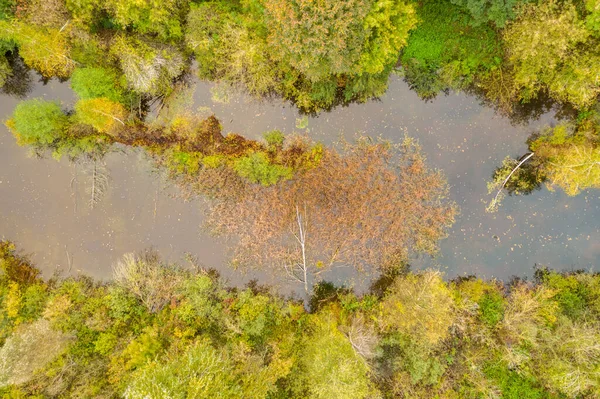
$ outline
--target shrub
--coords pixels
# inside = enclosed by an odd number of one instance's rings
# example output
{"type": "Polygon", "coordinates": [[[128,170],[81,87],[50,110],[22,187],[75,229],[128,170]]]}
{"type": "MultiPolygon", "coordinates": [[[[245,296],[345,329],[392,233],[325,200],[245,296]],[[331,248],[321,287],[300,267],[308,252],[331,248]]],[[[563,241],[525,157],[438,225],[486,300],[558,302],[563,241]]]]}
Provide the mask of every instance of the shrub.
{"type": "Polygon", "coordinates": [[[68,118],[61,109],[58,103],[44,100],[39,98],[25,101],[18,104],[11,119],[8,124],[11,129],[24,144],[43,145],[52,143],[58,139],[64,137],[65,132],[69,123],[68,118]]]}
{"type": "Polygon", "coordinates": [[[486,292],[478,302],[480,309],[481,318],[484,323],[491,328],[493,328],[502,320],[504,313],[504,298],[502,294],[496,290],[491,290],[486,292]]]}
{"type": "Polygon", "coordinates": [[[118,129],[125,127],[125,120],[127,116],[127,112],[121,104],[106,98],[93,98],[91,99],[83,99],[78,101],[75,106],[77,119],[83,123],[91,126],[100,133],[104,133],[115,134],[118,129]]]}
{"type": "Polygon", "coordinates": [[[6,82],[9,77],[13,74],[12,70],[6,57],[2,54],[0,54],[0,88],[2,88],[6,82]]]}
{"type": "Polygon", "coordinates": [[[277,130],[272,130],[274,131],[264,132],[263,136],[268,145],[274,147],[278,148],[283,146],[283,145],[285,138],[284,134],[281,131],[277,130]]]}
{"type": "Polygon", "coordinates": [[[89,67],[87,68],[78,68],[73,72],[70,83],[72,88],[82,100],[103,97],[115,102],[124,102],[124,94],[120,88],[120,82],[115,72],[111,70],[103,68],[95,68],[89,67]]]}
{"type": "Polygon", "coordinates": [[[157,254],[151,252],[147,252],[139,256],[132,254],[128,254],[112,268],[115,281],[118,285],[127,290],[137,297],[140,302],[145,305],[150,312],[157,312],[170,302],[180,286],[185,275],[181,269],[174,265],[161,262],[157,254]]]}
{"type": "Polygon", "coordinates": [[[261,151],[241,158],[237,160],[234,165],[235,171],[241,176],[254,183],[259,183],[265,186],[275,185],[280,179],[290,179],[294,173],[291,168],[271,163],[267,155],[261,151]]]}

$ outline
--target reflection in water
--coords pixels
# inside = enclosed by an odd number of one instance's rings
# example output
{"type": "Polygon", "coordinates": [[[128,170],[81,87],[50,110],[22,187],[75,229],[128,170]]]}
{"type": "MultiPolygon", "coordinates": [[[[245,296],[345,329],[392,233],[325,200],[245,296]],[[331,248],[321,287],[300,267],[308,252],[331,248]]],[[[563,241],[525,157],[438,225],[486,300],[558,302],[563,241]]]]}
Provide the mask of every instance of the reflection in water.
{"type": "Polygon", "coordinates": [[[539,163],[533,161],[534,153],[530,152],[517,159],[508,157],[503,160],[502,165],[495,169],[491,179],[493,184],[488,184],[491,195],[495,190],[507,192],[510,196],[515,195],[530,195],[535,191],[541,189],[543,183],[546,179],[542,172],[539,163]]]}
{"type": "Polygon", "coordinates": [[[6,79],[5,85],[0,88],[0,94],[20,98],[25,98],[33,89],[34,84],[33,81],[33,77],[35,76],[25,64],[22,58],[18,56],[18,52],[12,52],[6,55],[13,73],[6,79]]]}
{"type": "Polygon", "coordinates": [[[466,90],[466,94],[476,97],[479,101],[480,105],[493,109],[497,114],[509,119],[512,124],[517,125],[525,126],[542,118],[547,114],[552,113],[557,120],[572,119],[576,116],[578,111],[568,104],[558,104],[546,93],[539,93],[538,97],[532,99],[526,103],[514,103],[509,113],[488,98],[482,90],[476,86],[474,86],[466,90]]]}
{"type": "MultiPolygon", "coordinates": [[[[211,101],[211,84],[198,83],[194,99],[194,109],[211,110],[221,120],[225,131],[234,131],[257,139],[265,131],[276,129],[307,134],[317,141],[332,142],[343,136],[351,140],[359,133],[398,141],[406,134],[418,138],[431,166],[443,169],[451,186],[450,196],[462,209],[448,239],[441,242],[441,254],[435,259],[421,257],[410,262],[416,267],[441,266],[451,276],[477,273],[483,276],[506,278],[512,275],[530,274],[535,263],[561,268],[590,268],[600,254],[600,242],[598,192],[591,190],[571,199],[559,191],[552,193],[544,189],[531,196],[507,198],[497,214],[486,214],[485,203],[488,198],[486,183],[507,154],[523,154],[527,149],[525,142],[531,131],[555,121],[554,113],[539,114],[539,119],[524,125],[499,116],[476,97],[463,94],[440,96],[426,104],[399,78],[392,78],[387,94],[379,101],[351,105],[306,118],[288,103],[279,101],[261,102],[249,101],[243,96],[234,96],[227,105],[211,101]]],[[[181,258],[186,252],[200,259],[204,265],[216,267],[235,284],[256,277],[267,283],[267,276],[240,276],[226,267],[224,244],[201,231],[203,201],[184,201],[176,196],[177,192],[165,184],[140,151],[126,150],[109,153],[103,160],[103,166],[110,174],[109,184],[100,183],[104,196],[94,207],[84,206],[91,198],[89,174],[85,176],[81,167],[66,161],[27,158],[28,149],[17,147],[12,137],[3,126],[0,130],[0,236],[17,242],[48,275],[57,269],[80,271],[102,278],[110,277],[110,266],[123,254],[152,246],[168,258],[181,258]]],[[[45,86],[30,83],[28,96],[62,100],[65,107],[72,106],[73,96],[67,85],[52,80],[45,86]]],[[[0,105],[0,113],[5,120],[18,102],[17,98],[4,96],[0,105]]],[[[331,277],[338,281],[353,278],[348,270],[337,269],[331,277]]]]}
{"type": "MultiPolygon", "coordinates": [[[[87,204],[92,210],[96,207],[105,195],[109,187],[110,178],[109,176],[109,172],[104,161],[95,159],[87,159],[80,163],[83,173],[86,177],[86,184],[87,204]]],[[[78,177],[77,173],[72,181],[77,189],[78,177]]]]}

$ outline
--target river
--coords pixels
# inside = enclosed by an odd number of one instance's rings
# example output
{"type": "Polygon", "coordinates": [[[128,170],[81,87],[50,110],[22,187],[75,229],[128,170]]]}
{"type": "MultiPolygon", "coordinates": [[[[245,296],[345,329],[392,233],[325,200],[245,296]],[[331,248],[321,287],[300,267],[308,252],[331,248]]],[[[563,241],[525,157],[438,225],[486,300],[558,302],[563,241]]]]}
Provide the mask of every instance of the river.
{"type": "MultiPolygon", "coordinates": [[[[450,196],[459,206],[461,212],[447,239],[442,240],[438,257],[421,256],[411,261],[413,269],[435,267],[445,271],[448,278],[476,273],[480,277],[507,279],[513,276],[530,276],[536,263],[558,269],[593,269],[595,260],[600,256],[599,191],[588,191],[571,198],[560,191],[550,192],[545,188],[525,197],[507,197],[497,213],[485,213],[485,201],[490,200],[485,183],[506,155],[519,156],[526,151],[525,140],[534,129],[557,122],[554,112],[548,112],[527,124],[515,125],[479,102],[476,97],[461,93],[451,93],[426,102],[418,98],[401,78],[392,76],[388,92],[381,99],[342,107],[305,118],[290,103],[279,101],[255,101],[238,94],[226,103],[212,101],[210,83],[197,82],[193,106],[204,112],[211,111],[221,120],[225,132],[232,131],[256,139],[265,131],[278,129],[286,133],[300,132],[326,144],[343,137],[350,140],[358,135],[380,136],[397,142],[406,134],[418,138],[431,166],[444,171],[450,185],[450,196]]],[[[110,153],[104,161],[109,183],[104,197],[93,209],[87,205],[89,179],[84,167],[64,160],[57,162],[49,156],[42,158],[32,157],[28,149],[19,147],[5,127],[0,126],[0,237],[14,241],[48,277],[60,269],[64,275],[81,273],[103,279],[110,278],[112,265],[125,253],[153,247],[168,259],[181,259],[184,254],[192,254],[204,266],[216,268],[235,285],[253,278],[271,284],[276,281],[262,274],[241,275],[228,267],[225,243],[208,235],[202,229],[202,201],[184,201],[160,176],[140,151],[121,148],[110,153]]],[[[52,80],[45,85],[30,71],[34,82],[27,98],[41,97],[60,100],[67,109],[75,100],[68,84],[52,80]]],[[[0,114],[5,121],[21,99],[6,95],[0,95],[0,114]]],[[[352,273],[341,271],[329,278],[348,283],[352,273]]]]}

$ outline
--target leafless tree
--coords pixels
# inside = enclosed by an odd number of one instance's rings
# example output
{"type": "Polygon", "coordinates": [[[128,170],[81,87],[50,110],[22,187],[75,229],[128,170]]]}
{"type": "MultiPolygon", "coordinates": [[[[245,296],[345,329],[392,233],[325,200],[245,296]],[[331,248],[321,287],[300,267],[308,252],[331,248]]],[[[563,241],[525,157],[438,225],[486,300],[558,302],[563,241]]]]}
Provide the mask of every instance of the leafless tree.
{"type": "Polygon", "coordinates": [[[92,210],[100,201],[106,193],[109,187],[109,173],[103,162],[95,159],[84,162],[84,173],[89,176],[89,186],[88,190],[89,198],[88,204],[92,210]]]}
{"type": "Polygon", "coordinates": [[[446,228],[452,224],[456,213],[456,206],[446,198],[447,184],[440,172],[428,169],[418,146],[412,139],[406,139],[401,145],[395,146],[385,143],[369,143],[365,141],[338,149],[326,150],[319,164],[311,169],[297,173],[294,179],[269,187],[247,184],[241,194],[232,199],[222,198],[214,202],[208,223],[216,232],[236,237],[235,264],[240,266],[270,268],[302,283],[307,292],[311,284],[309,280],[328,268],[343,264],[362,269],[368,266],[387,267],[406,259],[411,251],[436,252],[438,240],[446,236],[446,228]]]}
{"type": "Polygon", "coordinates": [[[378,343],[378,338],[372,324],[366,323],[363,316],[360,314],[352,319],[350,326],[343,328],[342,331],[351,344],[356,353],[363,357],[367,361],[372,359],[375,355],[375,349],[378,343]]]}

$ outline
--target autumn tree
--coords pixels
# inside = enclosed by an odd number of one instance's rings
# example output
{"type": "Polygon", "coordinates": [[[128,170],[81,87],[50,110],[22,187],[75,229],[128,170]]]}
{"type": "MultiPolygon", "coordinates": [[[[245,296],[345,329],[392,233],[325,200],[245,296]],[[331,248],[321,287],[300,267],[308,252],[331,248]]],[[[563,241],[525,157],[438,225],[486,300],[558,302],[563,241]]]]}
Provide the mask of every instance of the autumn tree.
{"type": "Polygon", "coordinates": [[[513,66],[514,72],[513,78],[521,99],[528,100],[536,97],[541,90],[547,90],[554,99],[570,103],[579,108],[588,107],[594,102],[600,92],[600,84],[597,78],[600,73],[600,56],[597,49],[600,44],[597,40],[591,37],[591,33],[586,27],[585,20],[581,18],[576,6],[570,2],[560,2],[554,0],[525,6],[520,18],[510,25],[505,32],[504,37],[509,60],[513,66]]]}
{"type": "Polygon", "coordinates": [[[148,1],[126,0],[109,0],[105,1],[93,0],[66,0],[66,6],[73,16],[76,23],[88,28],[92,27],[107,15],[111,18],[112,22],[123,30],[132,29],[137,33],[153,35],[164,41],[173,41],[181,38],[183,31],[181,17],[187,11],[187,2],[179,0],[152,0],[148,1]]]}
{"type": "Polygon", "coordinates": [[[408,275],[397,278],[389,289],[381,307],[382,311],[379,323],[383,330],[397,330],[403,333],[418,336],[424,344],[434,346],[449,336],[449,330],[455,319],[455,313],[452,296],[439,271],[427,271],[418,275],[408,275]]]}
{"type": "Polygon", "coordinates": [[[115,38],[111,47],[112,54],[118,59],[123,72],[131,89],[140,94],[160,95],[171,91],[172,80],[181,74],[185,66],[185,60],[183,56],[176,48],[138,38],[121,35],[115,38]]]}
{"type": "Polygon", "coordinates": [[[0,21],[0,40],[13,41],[18,45],[20,55],[28,66],[38,70],[44,77],[51,77],[55,76],[63,78],[69,77],[76,64],[70,56],[71,48],[66,36],[65,32],[55,28],[46,28],[33,25],[18,21],[0,21]]]}
{"type": "Polygon", "coordinates": [[[112,101],[107,98],[94,98],[92,99],[83,99],[77,102],[75,106],[76,114],[78,120],[83,123],[91,126],[99,132],[113,134],[116,130],[125,126],[125,121],[127,117],[127,111],[120,103],[112,101]]]}
{"type": "Polygon", "coordinates": [[[293,178],[270,187],[248,184],[238,198],[218,201],[213,208],[210,225],[218,232],[235,236],[240,238],[234,261],[243,266],[257,266],[268,267],[304,284],[304,289],[308,291],[314,277],[334,265],[349,264],[359,269],[370,266],[382,267],[391,266],[405,259],[411,251],[435,252],[437,241],[446,235],[445,229],[452,224],[457,208],[446,199],[447,185],[440,172],[428,169],[416,143],[408,138],[398,147],[386,143],[349,145],[339,151],[327,150],[317,166],[298,174],[293,178]]]}
{"type": "Polygon", "coordinates": [[[496,193],[491,202],[488,211],[495,211],[506,191],[510,194],[527,195],[545,183],[549,190],[559,188],[569,195],[576,195],[584,190],[592,188],[600,188],[600,144],[598,140],[598,133],[600,129],[597,117],[592,113],[590,117],[584,119],[577,124],[562,123],[554,127],[548,127],[532,135],[528,142],[530,152],[518,160],[507,157],[501,166],[497,168],[488,187],[490,193],[496,193]]]}
{"type": "Polygon", "coordinates": [[[562,124],[553,128],[545,129],[538,138],[531,143],[530,147],[536,154],[537,162],[542,164],[546,182],[549,188],[560,187],[569,195],[575,195],[588,188],[600,188],[600,149],[596,137],[596,130],[587,130],[585,125],[575,128],[568,124],[562,124]]]}

